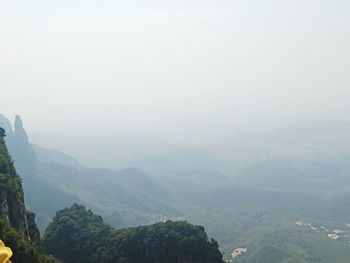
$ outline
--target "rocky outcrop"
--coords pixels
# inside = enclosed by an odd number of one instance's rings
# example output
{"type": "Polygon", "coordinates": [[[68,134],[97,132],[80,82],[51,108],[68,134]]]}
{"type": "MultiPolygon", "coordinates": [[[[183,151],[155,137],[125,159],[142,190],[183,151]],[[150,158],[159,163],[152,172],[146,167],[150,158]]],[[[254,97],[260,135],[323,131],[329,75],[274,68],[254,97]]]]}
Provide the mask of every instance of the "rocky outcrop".
{"type": "MultiPolygon", "coordinates": [[[[13,129],[10,121],[2,115],[0,113],[0,128],[2,123],[3,123],[7,136],[5,137],[5,141],[17,171],[21,178],[25,195],[26,205],[37,214],[36,221],[39,228],[43,231],[49,223],[49,219],[53,216],[56,211],[73,203],[78,201],[78,199],[75,195],[66,193],[49,180],[47,180],[48,176],[46,175],[47,171],[44,171],[42,164],[40,164],[39,159],[29,139],[21,118],[17,115],[13,129]]],[[[43,153],[51,162],[50,158],[54,155],[56,157],[58,155],[49,150],[44,149],[43,153]]],[[[66,162],[67,158],[61,155],[57,158],[66,162]]],[[[79,164],[73,166],[79,167],[79,164]]],[[[56,173],[50,170],[48,171],[56,173]]]]}
{"type": "Polygon", "coordinates": [[[0,135],[0,217],[6,221],[8,225],[14,228],[19,232],[23,234],[24,238],[28,240],[38,239],[38,230],[36,227],[35,222],[33,225],[34,215],[28,212],[25,207],[24,201],[24,197],[21,179],[16,172],[12,159],[8,152],[4,139],[6,135],[5,135],[3,131],[0,135]]]}
{"type": "Polygon", "coordinates": [[[36,214],[30,211],[27,211],[26,213],[27,217],[29,236],[31,241],[36,242],[40,242],[40,232],[35,221],[36,214]]]}
{"type": "MultiPolygon", "coordinates": [[[[16,168],[21,176],[25,175],[28,179],[29,176],[34,176],[38,167],[38,159],[33,148],[32,147],[29,141],[28,136],[23,126],[23,122],[18,114],[15,119],[14,128],[12,135],[7,135],[6,142],[11,152],[11,154],[16,164],[16,168]]],[[[11,130],[9,127],[7,130],[11,130]]]]}

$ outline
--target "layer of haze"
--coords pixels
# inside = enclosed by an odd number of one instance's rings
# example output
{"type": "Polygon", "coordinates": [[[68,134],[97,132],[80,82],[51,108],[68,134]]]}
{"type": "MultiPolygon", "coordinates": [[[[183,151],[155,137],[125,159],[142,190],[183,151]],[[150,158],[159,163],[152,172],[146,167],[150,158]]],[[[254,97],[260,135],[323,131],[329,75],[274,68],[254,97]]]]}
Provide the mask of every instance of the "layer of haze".
{"type": "Polygon", "coordinates": [[[236,130],[253,130],[269,128],[304,119],[337,119],[350,122],[349,98],[350,94],[350,49],[350,2],[345,0],[300,0],[292,1],[270,0],[229,0],[129,1],[96,0],[54,1],[49,0],[11,1],[0,0],[0,112],[12,118],[16,114],[22,115],[28,131],[49,134],[67,134],[73,140],[84,134],[92,134],[96,136],[138,132],[173,141],[182,140],[193,141],[199,138],[228,134],[236,130]]]}

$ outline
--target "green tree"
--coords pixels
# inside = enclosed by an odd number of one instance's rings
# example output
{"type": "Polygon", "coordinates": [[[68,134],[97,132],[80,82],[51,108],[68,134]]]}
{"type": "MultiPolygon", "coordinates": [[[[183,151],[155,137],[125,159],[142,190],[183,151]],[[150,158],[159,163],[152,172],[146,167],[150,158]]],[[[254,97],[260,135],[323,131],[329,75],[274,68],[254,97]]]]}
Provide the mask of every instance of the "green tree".
{"type": "Polygon", "coordinates": [[[105,224],[100,216],[94,215],[90,210],[86,210],[83,206],[75,204],[70,208],[65,209],[58,212],[47,229],[43,241],[44,249],[66,263],[78,263],[82,262],[89,263],[141,263],[222,263],[223,260],[216,241],[208,238],[202,226],[195,226],[184,221],[159,223],[147,226],[116,230],[105,224]]]}

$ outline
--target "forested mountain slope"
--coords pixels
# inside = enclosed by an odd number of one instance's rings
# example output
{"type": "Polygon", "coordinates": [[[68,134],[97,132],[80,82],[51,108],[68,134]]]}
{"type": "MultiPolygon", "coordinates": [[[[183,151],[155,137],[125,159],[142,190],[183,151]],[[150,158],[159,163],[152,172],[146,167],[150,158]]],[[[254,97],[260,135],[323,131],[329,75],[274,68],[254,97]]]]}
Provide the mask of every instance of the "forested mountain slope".
{"type": "Polygon", "coordinates": [[[167,221],[167,222],[133,228],[115,230],[104,223],[101,217],[93,214],[90,210],[86,210],[83,206],[75,204],[71,207],[58,212],[47,229],[44,238],[44,247],[47,252],[51,253],[61,259],[66,263],[91,263],[95,262],[106,263],[137,263],[141,262],[146,263],[223,263],[222,256],[218,249],[218,244],[214,239],[209,240],[205,232],[203,227],[195,226],[183,221],[175,222],[167,221]]]}

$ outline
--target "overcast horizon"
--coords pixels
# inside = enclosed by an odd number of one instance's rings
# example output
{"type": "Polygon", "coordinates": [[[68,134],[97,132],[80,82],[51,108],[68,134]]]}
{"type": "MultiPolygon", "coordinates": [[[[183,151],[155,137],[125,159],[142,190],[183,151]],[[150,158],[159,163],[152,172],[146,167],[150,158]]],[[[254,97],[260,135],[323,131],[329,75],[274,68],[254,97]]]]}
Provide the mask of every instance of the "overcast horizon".
{"type": "Polygon", "coordinates": [[[348,104],[350,77],[349,71],[350,19],[347,13],[350,7],[349,1],[256,1],[186,1],[168,3],[157,1],[73,1],[47,1],[36,0],[28,2],[18,1],[0,1],[0,20],[1,26],[0,58],[1,113],[12,119],[16,113],[21,115],[29,132],[37,132],[78,135],[84,133],[103,135],[136,130],[176,137],[180,134],[187,133],[191,136],[215,136],[238,130],[263,130],[306,119],[331,119],[350,121],[350,114],[348,104]]]}

